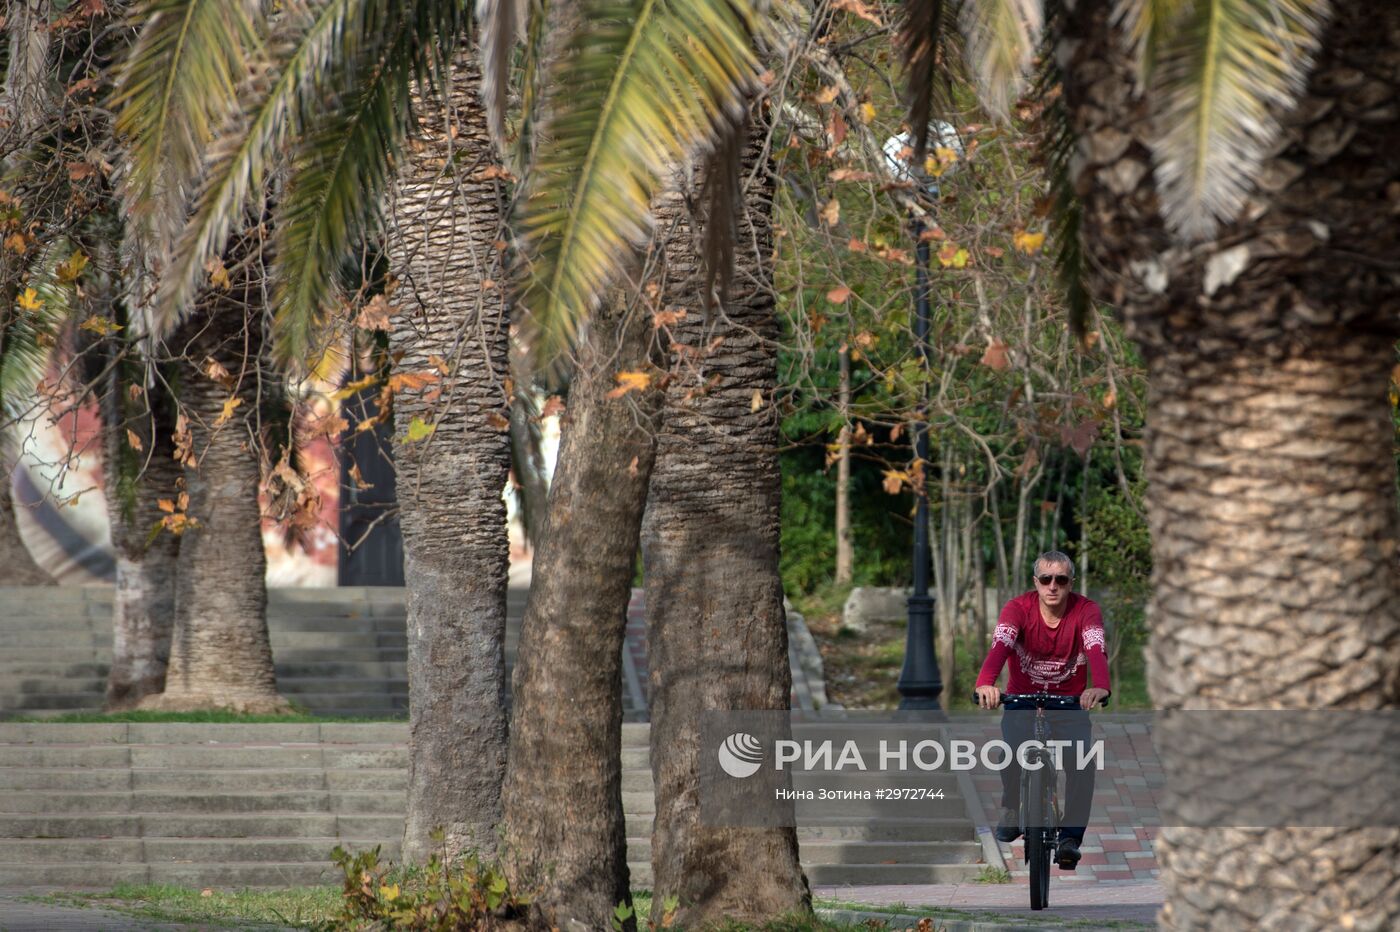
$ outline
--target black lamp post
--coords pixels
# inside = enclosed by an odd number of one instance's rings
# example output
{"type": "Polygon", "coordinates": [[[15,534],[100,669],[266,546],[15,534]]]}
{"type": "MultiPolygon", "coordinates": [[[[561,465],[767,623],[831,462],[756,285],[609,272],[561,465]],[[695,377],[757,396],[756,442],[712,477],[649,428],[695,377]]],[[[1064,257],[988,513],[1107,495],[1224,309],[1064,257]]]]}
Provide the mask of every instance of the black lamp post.
{"type": "Polygon", "coordinates": [[[917,350],[925,377],[922,387],[922,397],[914,427],[914,451],[923,481],[916,490],[915,528],[913,550],[913,591],[908,600],[908,619],[904,663],[897,687],[901,695],[900,710],[942,710],[938,699],[943,687],[934,645],[933,628],[933,600],[928,591],[931,561],[927,486],[929,479],[928,416],[928,399],[929,335],[931,327],[929,268],[930,264],[930,244],[924,236],[924,222],[914,217],[911,227],[916,240],[916,278],[914,332],[917,350]]]}

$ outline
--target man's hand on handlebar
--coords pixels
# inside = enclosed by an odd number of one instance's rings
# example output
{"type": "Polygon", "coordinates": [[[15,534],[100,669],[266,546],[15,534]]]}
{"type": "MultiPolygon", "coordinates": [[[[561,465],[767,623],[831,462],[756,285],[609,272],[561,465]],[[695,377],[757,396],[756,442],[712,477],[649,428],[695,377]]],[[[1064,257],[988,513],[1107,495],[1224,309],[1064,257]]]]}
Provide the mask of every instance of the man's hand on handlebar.
{"type": "Polygon", "coordinates": [[[1080,697],[1080,707],[1086,710],[1093,709],[1110,695],[1108,690],[1092,687],[1085,690],[1080,697]]]}
{"type": "Polygon", "coordinates": [[[993,685],[987,686],[980,686],[976,688],[976,697],[979,707],[985,709],[996,709],[1001,700],[1001,695],[999,689],[993,685]]]}

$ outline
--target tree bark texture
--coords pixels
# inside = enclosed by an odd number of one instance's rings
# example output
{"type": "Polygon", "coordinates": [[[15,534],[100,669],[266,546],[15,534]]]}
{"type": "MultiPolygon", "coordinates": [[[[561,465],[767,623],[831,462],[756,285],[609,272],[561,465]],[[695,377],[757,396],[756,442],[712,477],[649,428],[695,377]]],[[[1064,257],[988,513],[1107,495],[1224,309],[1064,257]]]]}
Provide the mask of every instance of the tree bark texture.
{"type": "Polygon", "coordinates": [[[400,372],[440,374],[439,381],[398,391],[395,397],[396,462],[407,588],[411,745],[407,818],[402,855],[406,862],[423,862],[434,852],[455,856],[470,850],[494,855],[506,756],[504,645],[508,552],[503,495],[509,471],[508,322],[504,307],[500,261],[502,194],[498,181],[481,179],[483,170],[496,164],[478,94],[476,65],[463,52],[453,64],[447,105],[424,98],[391,202],[390,262],[399,284],[391,300],[398,308],[390,339],[400,372]],[[434,428],[431,435],[408,443],[408,430],[415,421],[434,428]],[[442,846],[431,837],[438,827],[445,833],[442,846]],[[440,357],[449,372],[440,373],[432,357],[440,357]]]}
{"type": "Polygon", "coordinates": [[[133,707],[147,696],[164,691],[174,621],[176,571],[181,538],[164,528],[151,537],[164,515],[158,505],[159,500],[176,501],[182,469],[173,456],[174,419],[167,403],[155,391],[141,398],[151,398],[152,410],[129,420],[114,409],[127,390],[114,379],[103,404],[107,435],[104,478],[112,540],[116,556],[116,581],[113,617],[113,653],[106,691],[106,709],[116,711],[133,707]],[[143,451],[132,449],[126,432],[129,428],[140,439],[143,451]]]}
{"type": "Polygon", "coordinates": [[[836,585],[848,585],[852,582],[854,560],[850,521],[850,481],[851,454],[850,407],[851,385],[849,349],[842,349],[839,354],[839,390],[838,403],[842,418],[842,426],[838,436],[838,450],[835,513],[836,547],[835,580],[836,585]]]}
{"type": "Polygon", "coordinates": [[[514,887],[528,893],[536,926],[588,930],[610,928],[615,905],[631,902],[621,784],[621,661],[634,560],[654,455],[662,392],[656,387],[609,398],[618,371],[652,371],[661,360],[648,309],[616,302],[603,306],[588,325],[569,393],[556,469],[548,498],[547,527],[538,549],[515,669],[509,763],[504,795],[506,853],[514,887]]]}
{"type": "Polygon", "coordinates": [[[683,226],[667,236],[667,306],[684,307],[688,313],[675,332],[673,375],[667,393],[642,535],[647,598],[652,709],[651,758],[656,796],[652,851],[654,882],[653,918],[659,922],[666,897],[679,898],[678,925],[692,926],[725,916],[749,922],[811,907],[793,828],[714,828],[700,824],[698,783],[699,742],[703,710],[790,709],[791,680],[781,581],[778,575],[780,480],[777,452],[779,415],[775,407],[777,325],[772,284],[771,175],[760,155],[762,133],[754,132],[744,157],[743,202],[730,298],[705,322],[699,248],[683,226]]]}
{"type": "MultiPolygon", "coordinates": [[[[1147,360],[1150,387],[1146,465],[1154,566],[1150,604],[1149,685],[1156,706],[1167,708],[1394,708],[1400,700],[1400,590],[1393,434],[1386,388],[1400,326],[1400,228],[1394,217],[1400,185],[1400,7],[1348,0],[1334,4],[1318,59],[1300,103],[1281,117],[1284,131],[1243,211],[1211,240],[1186,246],[1169,238],[1162,223],[1146,144],[1149,115],[1104,5],[1081,4],[1070,17],[1060,55],[1069,112],[1080,141],[1072,179],[1084,198],[1083,236],[1100,297],[1118,303],[1147,360]]],[[[1167,829],[1156,843],[1168,900],[1160,921],[1170,929],[1389,929],[1400,923],[1400,829],[1355,829],[1167,829]]]]}
{"type": "Polygon", "coordinates": [[[207,288],[201,294],[189,341],[167,345],[184,360],[178,397],[188,422],[194,466],[186,465],[189,517],[199,524],[184,532],[179,547],[174,626],[164,694],[143,699],[142,707],[170,710],[226,708],[245,713],[270,714],[289,711],[288,703],[278,695],[266,617],[266,565],[258,497],[261,473],[254,435],[260,398],[270,388],[261,375],[263,337],[262,264],[252,232],[225,257],[232,282],[229,289],[207,288]],[[227,377],[211,378],[207,360],[212,360],[228,372],[227,377]],[[241,402],[225,416],[225,404],[232,398],[241,402]]]}

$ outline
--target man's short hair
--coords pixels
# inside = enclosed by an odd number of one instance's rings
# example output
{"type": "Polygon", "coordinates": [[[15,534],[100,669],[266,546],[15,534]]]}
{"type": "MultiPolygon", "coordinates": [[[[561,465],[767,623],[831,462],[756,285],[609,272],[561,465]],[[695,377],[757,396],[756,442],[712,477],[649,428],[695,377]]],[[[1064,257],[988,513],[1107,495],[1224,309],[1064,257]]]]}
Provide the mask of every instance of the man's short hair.
{"type": "Polygon", "coordinates": [[[1075,576],[1075,565],[1072,559],[1065,553],[1058,551],[1049,551],[1039,555],[1033,563],[1032,568],[1032,576],[1038,575],[1041,564],[1064,564],[1068,566],[1068,575],[1072,581],[1075,576]]]}

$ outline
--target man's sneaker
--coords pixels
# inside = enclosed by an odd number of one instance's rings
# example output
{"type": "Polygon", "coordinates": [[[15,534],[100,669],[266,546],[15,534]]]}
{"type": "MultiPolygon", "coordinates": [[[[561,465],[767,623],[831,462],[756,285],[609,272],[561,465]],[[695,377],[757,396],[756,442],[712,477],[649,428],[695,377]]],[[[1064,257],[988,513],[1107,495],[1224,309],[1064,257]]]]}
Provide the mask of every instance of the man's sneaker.
{"type": "Polygon", "coordinates": [[[1059,838],[1057,846],[1056,861],[1061,870],[1075,870],[1081,858],[1079,841],[1071,837],[1059,838]]]}
{"type": "Polygon", "coordinates": [[[1017,810],[1012,808],[1005,808],[994,833],[997,840],[1003,843],[1012,843],[1023,834],[1019,822],[1019,814],[1017,810]]]}

